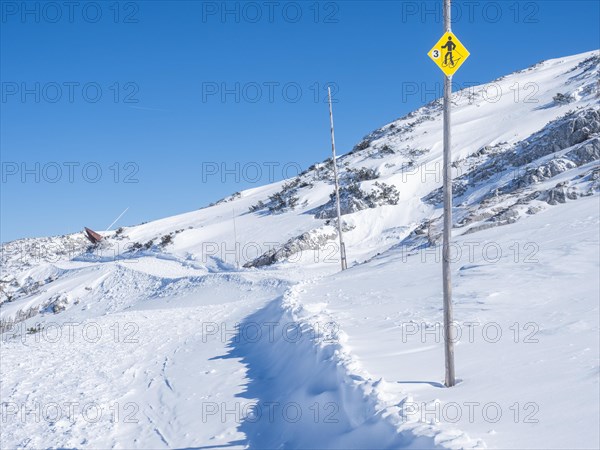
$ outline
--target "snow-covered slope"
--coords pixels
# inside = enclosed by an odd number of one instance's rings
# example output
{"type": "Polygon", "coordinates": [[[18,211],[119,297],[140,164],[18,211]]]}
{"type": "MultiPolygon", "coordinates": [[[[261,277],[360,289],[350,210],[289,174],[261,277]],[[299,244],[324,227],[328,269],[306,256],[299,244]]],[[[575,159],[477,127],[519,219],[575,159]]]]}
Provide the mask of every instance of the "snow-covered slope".
{"type": "Polygon", "coordinates": [[[441,292],[439,259],[442,128],[441,104],[438,100],[367,135],[352,151],[340,157],[343,221],[350,271],[339,273],[337,234],[333,217],[331,160],[316,164],[297,178],[238,193],[201,210],[107,233],[100,246],[91,249],[81,234],[3,243],[0,308],[2,335],[2,447],[104,447],[143,448],[215,446],[265,448],[399,448],[464,447],[533,448],[598,447],[598,300],[600,295],[598,249],[600,156],[599,55],[597,51],[544,62],[493,82],[456,93],[453,99],[453,158],[455,198],[454,260],[455,314],[463,335],[456,348],[458,387],[442,389],[441,292]]]}

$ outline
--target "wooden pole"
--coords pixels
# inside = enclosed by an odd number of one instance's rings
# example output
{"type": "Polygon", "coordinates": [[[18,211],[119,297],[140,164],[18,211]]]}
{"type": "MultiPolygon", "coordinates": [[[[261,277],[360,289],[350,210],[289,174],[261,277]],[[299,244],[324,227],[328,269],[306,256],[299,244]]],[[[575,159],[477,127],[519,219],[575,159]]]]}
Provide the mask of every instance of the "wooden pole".
{"type": "Polygon", "coordinates": [[[337,225],[339,238],[341,265],[341,270],[347,269],[347,262],[346,258],[345,245],[343,240],[341,218],[341,213],[339,189],[338,173],[337,168],[335,143],[334,128],[331,93],[330,87],[328,87],[329,114],[330,114],[331,141],[332,145],[332,161],[334,176],[336,201],[337,217],[337,225]]]}

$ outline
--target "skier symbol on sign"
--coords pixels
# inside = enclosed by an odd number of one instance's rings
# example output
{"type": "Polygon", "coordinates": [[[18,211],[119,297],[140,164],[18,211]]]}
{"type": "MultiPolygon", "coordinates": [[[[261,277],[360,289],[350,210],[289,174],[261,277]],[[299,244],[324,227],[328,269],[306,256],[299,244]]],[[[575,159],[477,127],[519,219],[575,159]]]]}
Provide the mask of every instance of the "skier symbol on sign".
{"type": "Polygon", "coordinates": [[[446,32],[431,50],[429,53],[430,58],[434,61],[447,76],[453,75],[469,56],[470,54],[458,39],[452,32],[446,32]]]}
{"type": "Polygon", "coordinates": [[[444,58],[444,65],[448,65],[448,59],[450,59],[450,63],[452,68],[454,65],[453,52],[456,47],[456,45],[452,40],[452,36],[448,36],[448,40],[445,45],[442,46],[442,49],[448,48],[444,58]]]}

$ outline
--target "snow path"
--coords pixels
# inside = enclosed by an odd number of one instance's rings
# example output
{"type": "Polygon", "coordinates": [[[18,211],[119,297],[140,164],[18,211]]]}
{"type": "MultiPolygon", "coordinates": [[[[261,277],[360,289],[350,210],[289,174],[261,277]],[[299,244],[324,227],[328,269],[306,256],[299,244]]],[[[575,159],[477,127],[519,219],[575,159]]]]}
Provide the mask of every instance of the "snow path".
{"type": "Polygon", "coordinates": [[[308,308],[300,305],[297,299],[303,288],[304,283],[291,287],[282,298],[274,301],[245,320],[228,356],[241,359],[248,366],[250,381],[243,398],[258,399],[258,413],[250,420],[246,420],[242,426],[251,448],[370,448],[386,449],[401,448],[484,448],[485,443],[471,439],[459,430],[442,430],[437,426],[413,417],[401,405],[411,398],[407,396],[390,406],[390,398],[382,390],[382,380],[375,379],[362,368],[345,344],[347,337],[332,318],[317,307],[308,308]],[[266,324],[272,324],[273,333],[263,335],[261,340],[248,331],[259,327],[267,328],[266,324]]]}
{"type": "Polygon", "coordinates": [[[248,437],[250,448],[349,448],[438,448],[434,438],[436,433],[434,429],[416,431],[412,428],[398,429],[394,424],[386,419],[375,390],[373,381],[349,370],[350,355],[343,352],[338,342],[337,324],[328,320],[318,323],[300,322],[290,306],[297,289],[292,288],[283,298],[272,303],[266,308],[249,317],[246,323],[282,323],[288,332],[273,334],[273,339],[265,339],[258,343],[240,339],[240,344],[232,348],[231,356],[240,357],[250,368],[249,375],[252,380],[243,396],[258,398],[262,417],[244,423],[242,428],[248,437]],[[268,416],[265,412],[274,412],[273,416],[268,416]]]}

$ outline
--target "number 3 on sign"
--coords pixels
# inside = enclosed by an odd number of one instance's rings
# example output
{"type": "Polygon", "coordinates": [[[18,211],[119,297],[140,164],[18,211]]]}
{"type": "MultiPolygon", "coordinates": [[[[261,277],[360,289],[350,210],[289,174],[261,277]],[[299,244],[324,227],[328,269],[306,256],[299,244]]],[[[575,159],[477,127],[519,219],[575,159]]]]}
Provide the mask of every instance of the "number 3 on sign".
{"type": "Polygon", "coordinates": [[[435,49],[432,53],[432,57],[436,59],[440,57],[440,53],[439,50],[435,49]]]}

